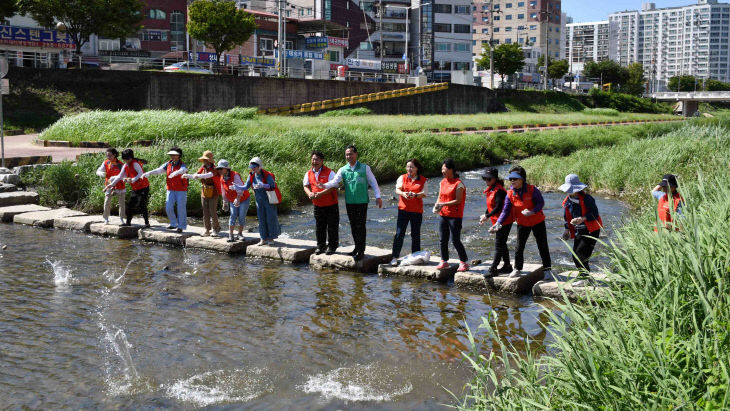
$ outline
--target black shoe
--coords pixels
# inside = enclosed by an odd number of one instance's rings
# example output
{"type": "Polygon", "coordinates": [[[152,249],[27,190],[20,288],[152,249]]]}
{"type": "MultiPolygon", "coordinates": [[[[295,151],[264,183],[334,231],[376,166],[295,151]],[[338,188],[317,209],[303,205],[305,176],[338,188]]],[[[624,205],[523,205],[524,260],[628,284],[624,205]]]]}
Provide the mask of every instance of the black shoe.
{"type": "Polygon", "coordinates": [[[359,251],[358,250],[354,250],[348,253],[347,254],[347,255],[352,256],[353,256],[353,257],[357,255],[359,251]]]}
{"type": "Polygon", "coordinates": [[[183,231],[183,229],[182,228],[178,228],[175,230],[179,233],[182,233],[183,231]]]}
{"type": "Polygon", "coordinates": [[[490,269],[484,274],[484,278],[491,278],[498,275],[499,274],[499,270],[495,267],[490,267],[490,269]]]}
{"type": "Polygon", "coordinates": [[[513,271],[513,267],[510,265],[504,265],[503,267],[498,269],[497,272],[497,273],[502,274],[508,274],[512,272],[513,271]]]}
{"type": "Polygon", "coordinates": [[[330,249],[328,250],[327,250],[325,254],[327,255],[331,255],[335,254],[336,250],[330,249]]]}
{"type": "Polygon", "coordinates": [[[357,252],[353,257],[353,258],[355,261],[359,261],[363,259],[364,257],[364,253],[362,252],[357,252]]]}
{"type": "Polygon", "coordinates": [[[235,242],[235,239],[229,237],[226,241],[226,242],[231,243],[235,242]]]}
{"type": "Polygon", "coordinates": [[[316,255],[320,255],[324,253],[325,251],[322,249],[320,248],[318,248],[316,249],[314,254],[316,255]]]}
{"type": "Polygon", "coordinates": [[[131,226],[131,223],[128,222],[126,223],[121,224],[121,226],[131,226]]]}
{"type": "MultiPolygon", "coordinates": [[[[149,223],[145,223],[144,227],[147,228],[151,228],[151,225],[149,223]]],[[[131,225],[130,223],[129,225],[131,225]]]]}
{"type": "Polygon", "coordinates": [[[170,225],[166,228],[169,230],[172,230],[176,229],[176,226],[170,225]]]}

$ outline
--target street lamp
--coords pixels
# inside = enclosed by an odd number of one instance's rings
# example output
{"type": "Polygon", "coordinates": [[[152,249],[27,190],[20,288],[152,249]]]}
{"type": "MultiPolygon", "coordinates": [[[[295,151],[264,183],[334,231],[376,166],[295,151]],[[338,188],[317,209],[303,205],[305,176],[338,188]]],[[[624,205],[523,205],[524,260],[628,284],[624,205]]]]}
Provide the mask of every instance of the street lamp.
{"type": "Polygon", "coordinates": [[[544,74],[544,89],[547,90],[548,86],[548,78],[549,56],[549,45],[550,41],[549,36],[549,31],[550,17],[555,14],[546,9],[547,10],[542,10],[537,13],[545,15],[546,27],[545,29],[546,33],[545,40],[546,44],[545,51],[544,67],[545,67],[543,74],[544,74]]]}

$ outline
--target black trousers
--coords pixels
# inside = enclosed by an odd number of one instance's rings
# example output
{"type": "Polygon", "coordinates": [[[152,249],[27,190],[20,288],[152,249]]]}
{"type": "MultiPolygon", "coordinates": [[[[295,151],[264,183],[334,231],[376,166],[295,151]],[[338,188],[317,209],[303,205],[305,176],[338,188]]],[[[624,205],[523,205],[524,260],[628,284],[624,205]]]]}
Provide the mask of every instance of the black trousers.
{"type": "Polygon", "coordinates": [[[314,215],[316,223],[316,236],[318,248],[323,251],[328,247],[330,251],[334,251],[338,248],[339,232],[339,208],[338,204],[334,204],[334,205],[323,207],[314,206],[314,215]]]}
{"type": "Polygon", "coordinates": [[[149,224],[148,208],[149,192],[149,186],[139,190],[133,190],[126,203],[127,220],[127,224],[131,224],[131,220],[135,213],[140,213],[145,221],[145,224],[149,224]]]}
{"type": "Polygon", "coordinates": [[[352,235],[355,246],[354,251],[363,252],[365,251],[366,243],[366,224],[368,204],[346,204],[346,208],[351,228],[352,235]]]}
{"type": "Polygon", "coordinates": [[[578,230],[574,239],[573,252],[574,252],[573,259],[577,269],[581,270],[584,269],[585,271],[590,272],[589,260],[594,250],[597,240],[600,235],[600,229],[593,232],[589,232],[586,230],[578,230]]]}
{"type": "Polygon", "coordinates": [[[393,258],[398,258],[402,248],[407,227],[410,222],[411,227],[411,252],[414,253],[421,250],[420,237],[420,233],[423,217],[423,213],[404,211],[406,210],[398,210],[396,233],[394,237],[392,248],[392,254],[393,258]]]}
{"type": "Polygon", "coordinates": [[[524,262],[524,251],[526,243],[531,232],[535,238],[544,269],[551,269],[551,260],[547,238],[546,225],[544,221],[531,227],[517,225],[518,245],[515,255],[515,269],[522,270],[524,262]]]}
{"type": "Polygon", "coordinates": [[[511,266],[509,255],[509,252],[507,244],[508,238],[513,224],[511,222],[510,224],[504,225],[496,232],[495,241],[495,255],[492,264],[492,269],[496,270],[500,264],[500,260],[504,262],[504,266],[508,267],[511,266]]]}
{"type": "Polygon", "coordinates": [[[460,236],[462,228],[462,218],[440,216],[440,247],[441,259],[448,262],[449,256],[448,245],[450,236],[461,262],[467,262],[467,255],[463,244],[461,241],[460,236]]]}

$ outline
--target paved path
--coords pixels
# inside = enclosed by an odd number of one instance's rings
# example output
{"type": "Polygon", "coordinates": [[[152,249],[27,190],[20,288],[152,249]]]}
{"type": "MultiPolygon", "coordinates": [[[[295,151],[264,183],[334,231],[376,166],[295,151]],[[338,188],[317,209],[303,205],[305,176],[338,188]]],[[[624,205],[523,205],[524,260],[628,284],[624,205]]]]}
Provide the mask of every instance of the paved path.
{"type": "Polygon", "coordinates": [[[435,134],[449,134],[453,135],[470,134],[487,134],[503,132],[511,133],[515,133],[563,129],[576,128],[606,127],[630,125],[637,125],[650,123],[686,121],[686,118],[678,118],[676,119],[652,120],[643,120],[634,122],[626,121],[621,121],[611,122],[607,124],[593,124],[571,125],[547,125],[539,126],[537,125],[526,127],[519,126],[505,127],[499,129],[481,130],[471,130],[445,131],[435,132],[435,134]]]}
{"type": "Polygon", "coordinates": [[[80,154],[94,152],[104,152],[105,148],[80,148],[58,147],[45,147],[33,144],[32,141],[38,137],[38,134],[27,134],[29,135],[4,136],[5,148],[5,158],[15,157],[40,156],[52,155],[53,162],[59,162],[65,160],[76,160],[76,157],[80,154]]]}

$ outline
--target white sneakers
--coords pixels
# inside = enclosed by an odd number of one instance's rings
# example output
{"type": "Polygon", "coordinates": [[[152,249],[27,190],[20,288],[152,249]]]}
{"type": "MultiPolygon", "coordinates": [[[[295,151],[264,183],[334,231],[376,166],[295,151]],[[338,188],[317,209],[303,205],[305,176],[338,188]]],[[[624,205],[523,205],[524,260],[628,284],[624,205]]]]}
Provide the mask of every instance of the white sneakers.
{"type": "Polygon", "coordinates": [[[519,277],[524,275],[526,273],[524,270],[520,270],[514,269],[508,276],[508,277],[513,278],[519,277]]]}
{"type": "Polygon", "coordinates": [[[397,266],[398,264],[398,260],[397,258],[393,258],[390,263],[391,266],[397,266]]]}
{"type": "Polygon", "coordinates": [[[202,235],[203,237],[207,237],[210,236],[210,231],[206,230],[202,235]]]}

